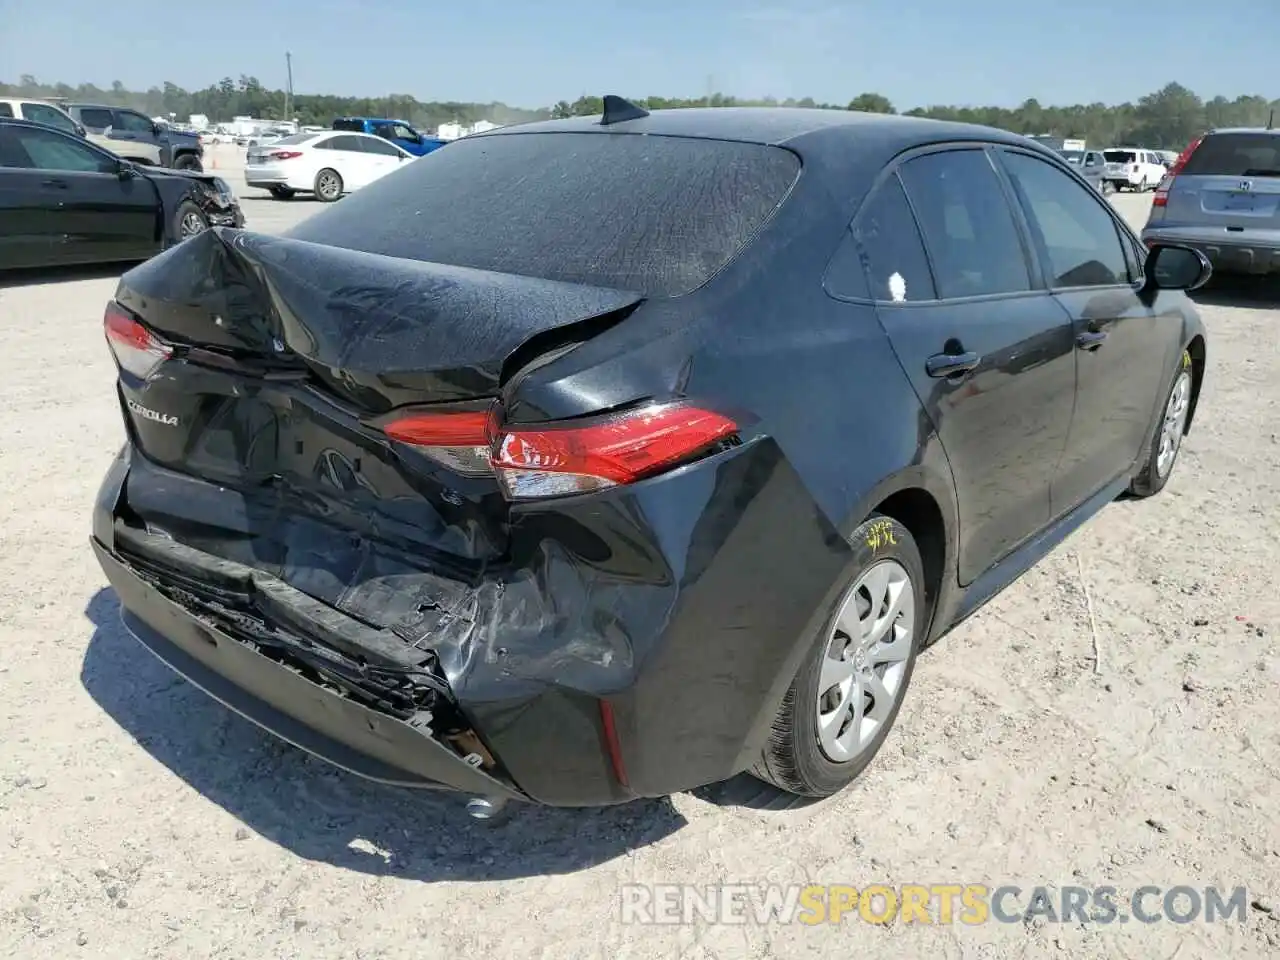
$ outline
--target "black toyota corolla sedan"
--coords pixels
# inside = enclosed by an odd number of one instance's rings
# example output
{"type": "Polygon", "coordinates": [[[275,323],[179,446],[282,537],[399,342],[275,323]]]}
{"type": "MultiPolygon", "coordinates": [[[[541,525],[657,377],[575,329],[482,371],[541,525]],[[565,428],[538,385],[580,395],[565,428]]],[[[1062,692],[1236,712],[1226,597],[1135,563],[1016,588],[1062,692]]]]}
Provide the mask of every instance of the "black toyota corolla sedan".
{"type": "Polygon", "coordinates": [[[399,170],[279,237],[215,228],[126,273],[104,317],[129,441],[107,473],[94,512],[92,543],[134,636],[180,674],[276,735],[349,770],[380,781],[574,807],[668,794],[749,771],[799,795],[829,796],[853,780],[882,746],[904,699],[918,652],[980,607],[1119,494],[1154,495],[1168,481],[1205,377],[1205,331],[1184,292],[1208,279],[1208,263],[1188,248],[1142,245],[1097,192],[1052,151],[998,130],[904,117],[793,109],[644,110],[610,97],[603,116],[524,125],[467,138],[399,170]]]}
{"type": "Polygon", "coordinates": [[[213,175],[136,165],[63,130],[27,121],[0,118],[0,270],[142,260],[210,226],[243,227],[246,221],[227,183],[213,175]]]}

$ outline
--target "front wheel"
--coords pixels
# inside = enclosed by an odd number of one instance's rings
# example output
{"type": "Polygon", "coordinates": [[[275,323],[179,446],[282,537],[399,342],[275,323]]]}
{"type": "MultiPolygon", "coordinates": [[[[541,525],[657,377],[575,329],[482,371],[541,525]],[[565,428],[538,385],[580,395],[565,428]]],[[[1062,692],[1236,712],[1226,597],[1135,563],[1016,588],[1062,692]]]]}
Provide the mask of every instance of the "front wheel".
{"type": "Polygon", "coordinates": [[[176,240],[180,242],[207,230],[209,226],[208,221],[198,205],[189,200],[184,200],[179,205],[174,215],[173,222],[173,233],[176,240]]]}
{"type": "Polygon", "coordinates": [[[182,154],[176,158],[173,165],[175,170],[183,170],[197,172],[203,172],[201,160],[195,154],[182,154]]]}
{"type": "Polygon", "coordinates": [[[280,186],[273,186],[269,188],[271,194],[275,199],[282,200],[291,200],[295,194],[295,191],[289,188],[280,186]]]}
{"type": "Polygon", "coordinates": [[[326,168],[317,173],[314,185],[315,196],[323,202],[333,202],[339,199],[343,191],[343,182],[341,177],[334,169],[326,168]]]}
{"type": "Polygon", "coordinates": [[[924,574],[919,551],[908,529],[890,517],[872,516],[853,534],[854,573],[781,703],[764,750],[752,773],[786,791],[806,797],[827,797],[846,787],[864,770],[880,749],[896,718],[908,686],[927,621],[924,574]]]}
{"type": "Polygon", "coordinates": [[[1147,461],[1131,483],[1129,493],[1136,497],[1148,497],[1160,492],[1168,482],[1177,459],[1187,428],[1194,388],[1192,358],[1184,349],[1178,370],[1174,377],[1153,436],[1147,461]]]}

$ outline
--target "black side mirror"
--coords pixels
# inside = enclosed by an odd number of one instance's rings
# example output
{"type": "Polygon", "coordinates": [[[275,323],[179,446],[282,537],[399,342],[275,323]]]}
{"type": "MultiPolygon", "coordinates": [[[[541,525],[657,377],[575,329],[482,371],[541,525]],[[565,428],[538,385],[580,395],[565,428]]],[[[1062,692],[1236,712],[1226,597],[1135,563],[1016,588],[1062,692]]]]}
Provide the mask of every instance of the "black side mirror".
{"type": "Polygon", "coordinates": [[[1154,289],[1193,291],[1205,285],[1212,275],[1212,265],[1203,253],[1190,247],[1175,245],[1157,244],[1151,247],[1145,263],[1145,275],[1147,288],[1154,289]]]}
{"type": "Polygon", "coordinates": [[[123,181],[131,179],[137,176],[137,170],[132,164],[122,159],[118,164],[116,173],[119,179],[123,181]]]}

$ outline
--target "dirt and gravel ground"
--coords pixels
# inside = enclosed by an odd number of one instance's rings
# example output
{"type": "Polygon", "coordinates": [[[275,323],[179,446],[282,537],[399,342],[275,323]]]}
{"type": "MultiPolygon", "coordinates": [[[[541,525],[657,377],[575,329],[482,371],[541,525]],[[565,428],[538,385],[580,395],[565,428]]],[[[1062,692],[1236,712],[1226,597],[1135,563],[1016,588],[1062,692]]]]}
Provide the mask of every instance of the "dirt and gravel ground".
{"type": "MultiPolygon", "coordinates": [[[[172,675],[119,629],[116,604],[87,546],[90,501],[122,434],[99,317],[117,276],[100,270],[0,284],[0,837],[0,953],[25,958],[395,958],[425,956],[791,957],[847,955],[945,957],[1274,957],[1280,949],[1280,662],[1274,643],[1280,624],[1280,357],[1277,303],[1228,287],[1199,296],[1210,337],[1210,372],[1195,429],[1167,492],[1149,502],[1116,502],[994,603],[923,658],[897,730],[862,783],[831,801],[798,811],[762,810],[768,795],[746,782],[600,812],[523,811],[499,828],[471,825],[457,801],[380,788],[336,772],[271,739],[172,675]],[[677,881],[692,883],[957,883],[1144,886],[1249,887],[1247,923],[906,925],[623,925],[618,907],[620,884],[677,881]]],[[[252,227],[276,230],[318,209],[314,202],[275,203],[258,194],[244,202],[252,227]]],[[[1148,198],[1123,195],[1115,203],[1140,224],[1148,198]]],[[[226,150],[219,168],[235,184],[239,177],[226,150]]]]}

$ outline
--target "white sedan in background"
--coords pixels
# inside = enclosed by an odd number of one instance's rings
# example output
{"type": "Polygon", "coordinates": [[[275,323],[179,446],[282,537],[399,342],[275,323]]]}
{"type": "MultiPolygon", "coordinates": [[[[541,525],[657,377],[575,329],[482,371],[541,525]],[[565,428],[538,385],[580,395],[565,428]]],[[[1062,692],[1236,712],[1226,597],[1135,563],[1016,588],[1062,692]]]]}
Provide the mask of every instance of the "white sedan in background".
{"type": "Polygon", "coordinates": [[[268,190],[278,199],[289,199],[298,193],[312,193],[321,201],[330,202],[391,172],[416,157],[396,145],[373,135],[349,132],[327,131],[318,133],[300,133],[286,137],[271,144],[249,148],[246,159],[245,180],[248,186],[268,190]]]}

